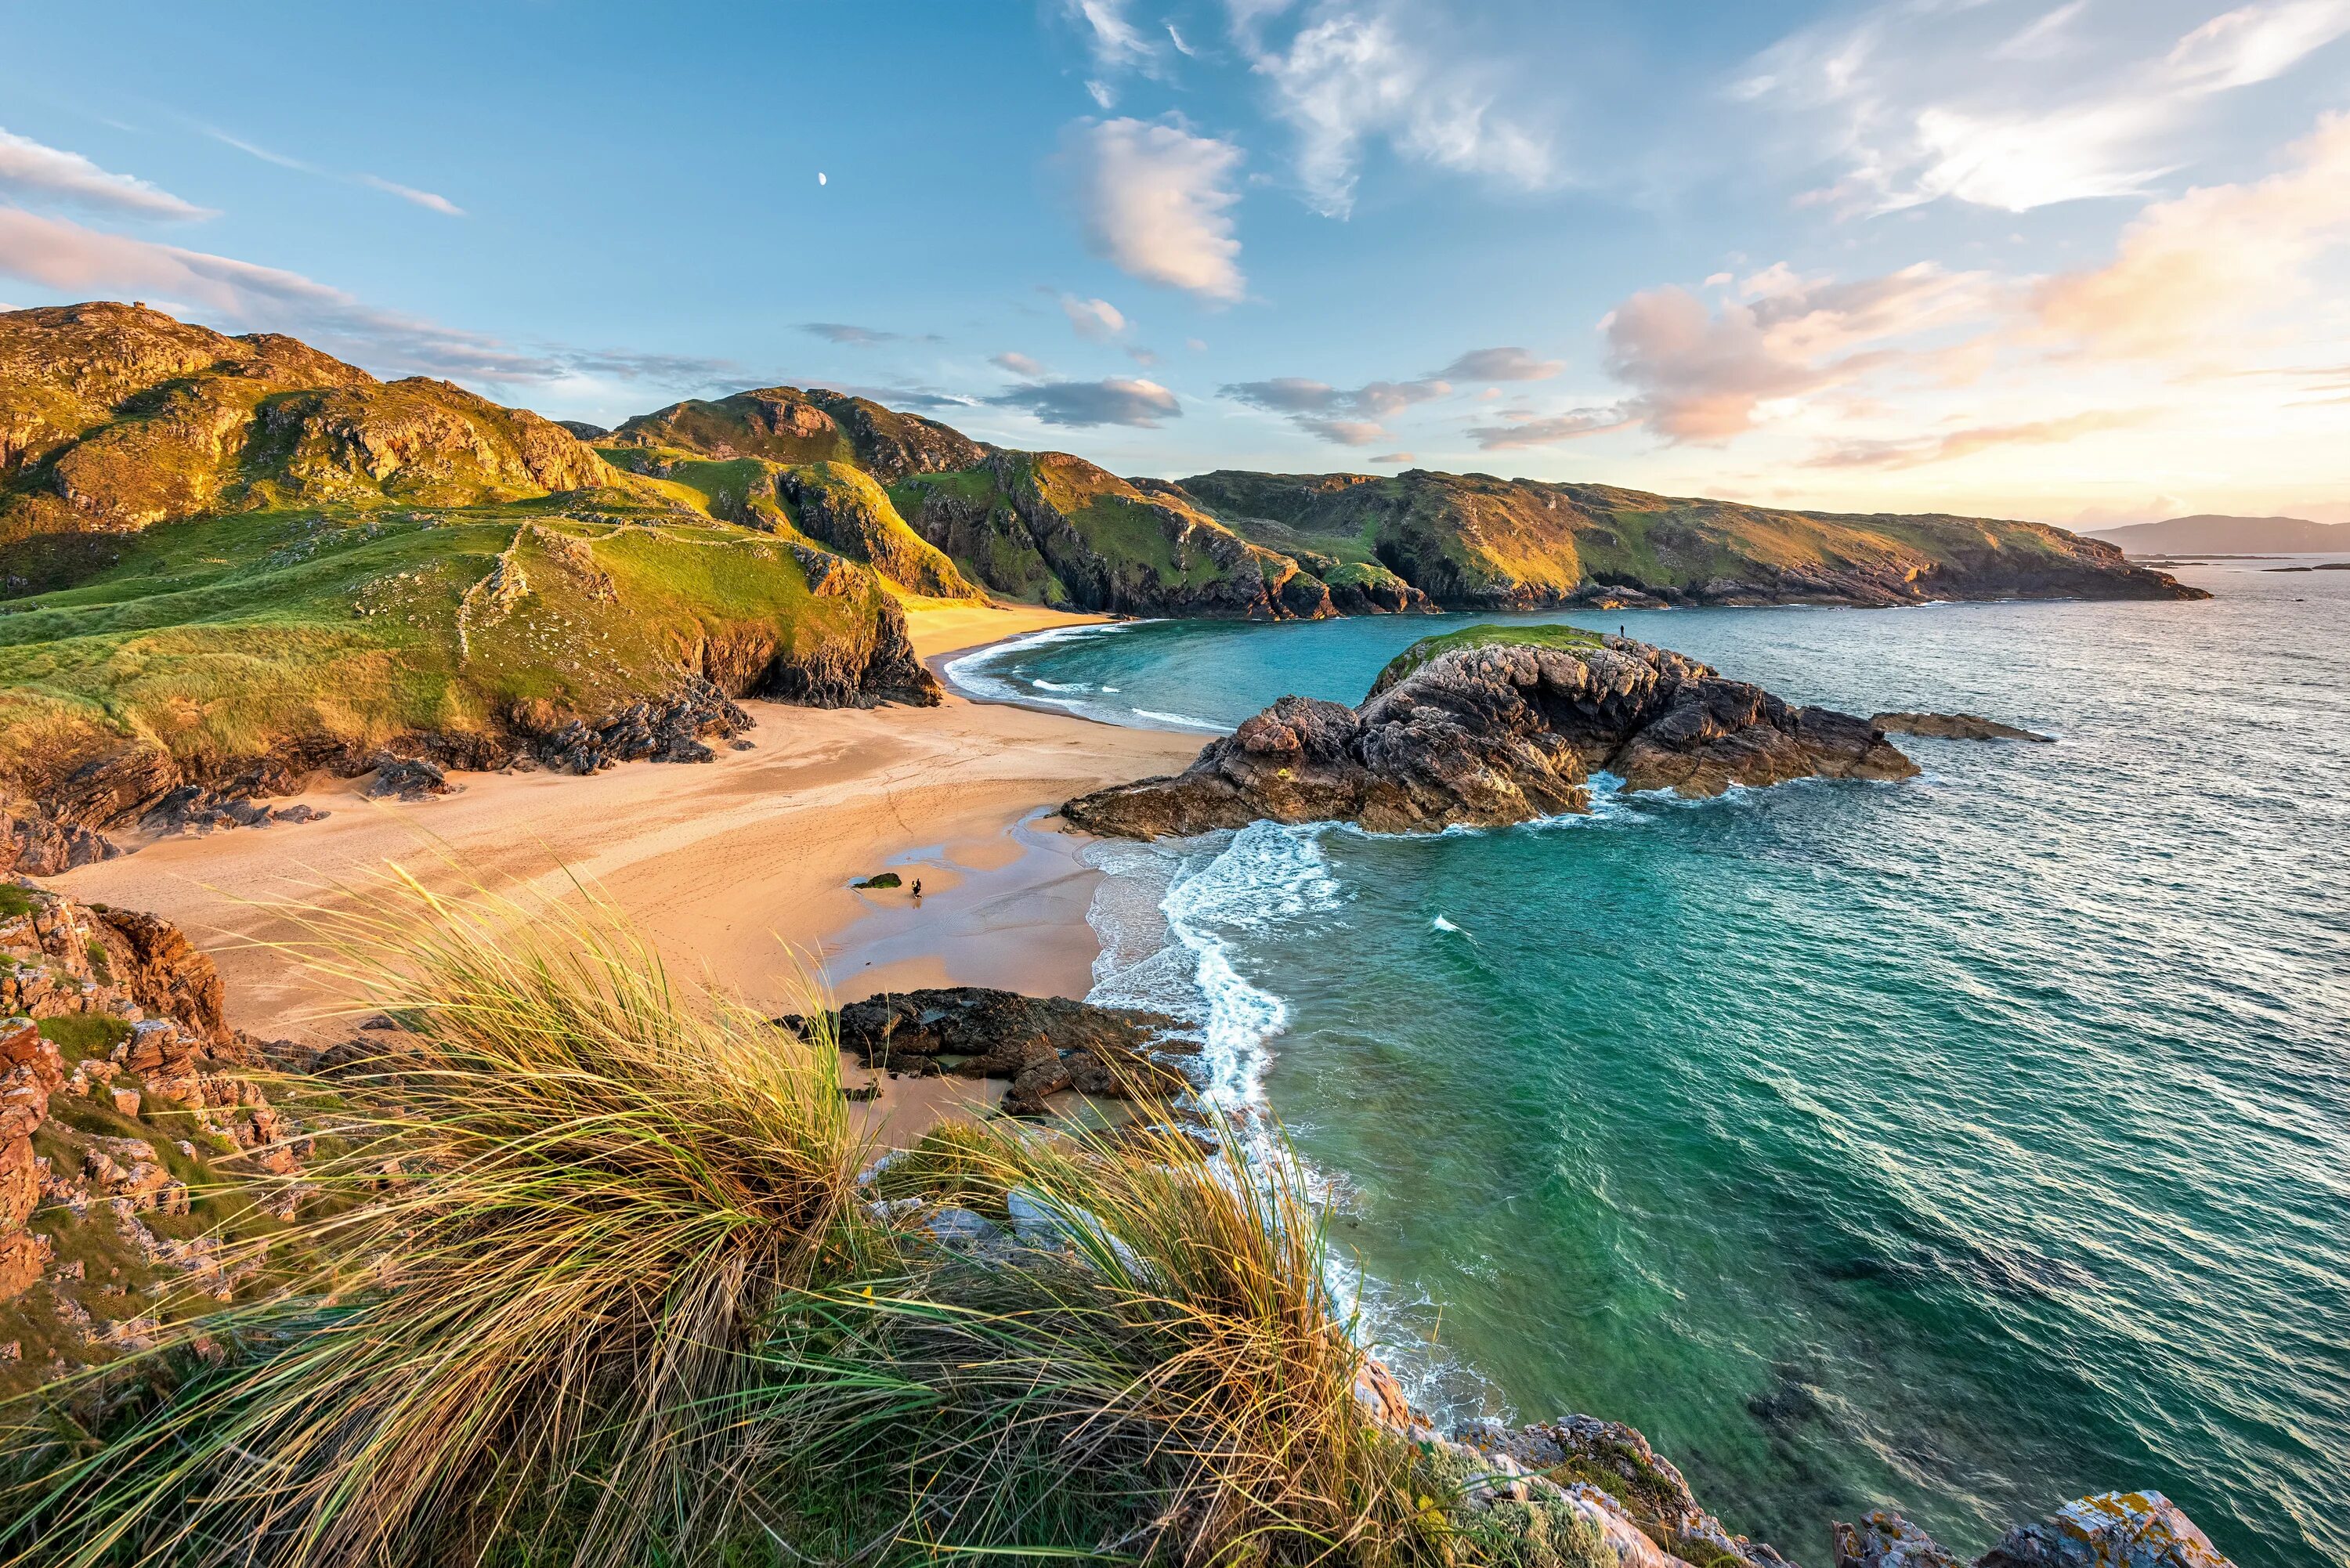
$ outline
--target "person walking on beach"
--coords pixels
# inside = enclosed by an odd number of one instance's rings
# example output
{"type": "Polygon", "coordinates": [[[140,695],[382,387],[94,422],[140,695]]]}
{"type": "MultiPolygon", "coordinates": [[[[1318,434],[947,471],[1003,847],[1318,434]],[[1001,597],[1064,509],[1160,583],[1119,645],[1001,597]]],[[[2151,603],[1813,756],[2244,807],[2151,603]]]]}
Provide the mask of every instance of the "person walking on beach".
{"type": "Polygon", "coordinates": [[[922,895],[921,881],[918,878],[912,883],[911,895],[914,899],[919,900],[922,895]]]}

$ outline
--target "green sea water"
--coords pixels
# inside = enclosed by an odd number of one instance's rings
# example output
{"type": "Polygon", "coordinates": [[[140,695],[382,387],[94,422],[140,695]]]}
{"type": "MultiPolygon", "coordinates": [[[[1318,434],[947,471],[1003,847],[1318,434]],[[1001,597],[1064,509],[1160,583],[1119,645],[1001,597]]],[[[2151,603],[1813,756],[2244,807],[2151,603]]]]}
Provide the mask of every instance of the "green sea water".
{"type": "MultiPolygon", "coordinates": [[[[1800,701],[1979,711],[2055,734],[2053,746],[1904,741],[1926,775],[1900,785],[1804,783],[1698,804],[1606,793],[1589,818],[1417,840],[1265,826],[1175,846],[1104,846],[1097,998],[1180,1009],[1207,1037],[1215,1094],[1271,1107],[1331,1192],[1370,1337],[1436,1411],[1528,1419],[1582,1410],[1638,1425],[1731,1527],[1825,1564],[1827,1521],[1893,1506],[1970,1555],[2009,1523],[2110,1486],[2166,1491],[2245,1568],[2350,1563],[2350,573],[2272,574],[2248,564],[2189,574],[2220,596],[2206,604],[2007,604],[1879,611],[1773,609],[1555,617],[1674,647],[1800,701]]],[[[1383,662],[1419,636],[1467,620],[1379,618],[1275,628],[1146,623],[993,649],[956,670],[966,687],[1130,722],[1227,727],[1286,691],[1356,701],[1383,662]]]]}

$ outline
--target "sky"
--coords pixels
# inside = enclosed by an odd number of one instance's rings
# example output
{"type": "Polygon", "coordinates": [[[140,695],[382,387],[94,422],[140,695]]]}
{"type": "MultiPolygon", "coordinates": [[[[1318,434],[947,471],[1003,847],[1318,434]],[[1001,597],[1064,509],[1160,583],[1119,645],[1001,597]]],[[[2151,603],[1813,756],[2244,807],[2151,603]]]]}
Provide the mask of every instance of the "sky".
{"type": "Polygon", "coordinates": [[[681,399],[777,383],[854,390],[1005,445],[1072,451],[1127,474],[1450,469],[1850,511],[1950,511],[2096,527],[2199,511],[2350,517],[2350,0],[723,0],[680,9],[540,0],[356,5],[0,3],[0,306],[131,297],[225,331],[286,331],[382,375],[437,375],[546,415],[608,423],[681,399]]]}

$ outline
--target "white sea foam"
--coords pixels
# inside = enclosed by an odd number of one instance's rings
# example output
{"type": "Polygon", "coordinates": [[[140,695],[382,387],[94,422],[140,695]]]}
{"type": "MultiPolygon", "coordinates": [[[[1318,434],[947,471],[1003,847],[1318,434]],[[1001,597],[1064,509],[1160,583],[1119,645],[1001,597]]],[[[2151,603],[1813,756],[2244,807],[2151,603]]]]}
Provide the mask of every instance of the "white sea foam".
{"type": "Polygon", "coordinates": [[[1084,683],[1061,683],[1046,680],[1040,678],[1032,678],[1031,686],[1038,690],[1057,692],[1082,692],[1089,690],[1084,683]]]}
{"type": "Polygon", "coordinates": [[[1231,727],[1205,719],[1176,713],[1136,708],[1131,711],[1137,717],[1181,727],[1195,729],[1220,734],[1228,733],[1231,727]]]}
{"type": "Polygon", "coordinates": [[[1434,929],[1439,931],[1457,933],[1461,931],[1461,928],[1440,914],[1434,918],[1431,923],[1434,929]]]}

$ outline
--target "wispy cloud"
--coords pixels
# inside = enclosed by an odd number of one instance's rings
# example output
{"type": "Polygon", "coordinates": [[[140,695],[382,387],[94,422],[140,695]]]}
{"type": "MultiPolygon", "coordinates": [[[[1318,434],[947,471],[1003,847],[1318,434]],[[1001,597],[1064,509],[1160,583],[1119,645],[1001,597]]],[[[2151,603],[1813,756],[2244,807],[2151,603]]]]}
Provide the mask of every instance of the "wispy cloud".
{"type": "Polygon", "coordinates": [[[369,306],[348,293],[291,271],[106,232],[13,208],[0,207],[0,273],[63,293],[169,299],[221,326],[290,332],[373,369],[514,386],[605,378],[673,385],[704,385],[732,369],[725,361],[619,351],[517,347],[493,337],[369,306]]]}
{"type": "Polygon", "coordinates": [[[1058,296],[1058,302],[1073,330],[1079,337],[1095,342],[1107,342],[1124,333],[1128,324],[1123,313],[1105,299],[1065,294],[1058,296]]]}
{"type": "Polygon", "coordinates": [[[1503,347],[1466,351],[1437,374],[1450,379],[1470,382],[1512,382],[1542,380],[1556,377],[1565,368],[1562,361],[1540,359],[1522,347],[1503,347]]]}
{"type": "Polygon", "coordinates": [[[412,203],[448,216],[462,217],[466,215],[464,210],[448,199],[436,193],[399,183],[373,174],[363,174],[357,177],[359,183],[399,197],[412,203]]]}
{"type": "Polygon", "coordinates": [[[1129,275],[1150,284],[1184,291],[1214,304],[1242,299],[1245,289],[1232,211],[1240,198],[1231,183],[1243,158],[1240,148],[1227,141],[1194,134],[1179,123],[1118,119],[1078,122],[1064,134],[1063,161],[1070,175],[1076,206],[1088,249],[1129,275]]]}
{"type": "Polygon", "coordinates": [[[1026,379],[1038,380],[1045,379],[1047,373],[1045,367],[1036,360],[1024,354],[1009,350],[992,356],[990,362],[1008,373],[1026,379]]]}
{"type": "Polygon", "coordinates": [[[1339,389],[1324,382],[1300,378],[1279,378],[1264,380],[1229,384],[1220,387],[1220,395],[1264,410],[1282,414],[1297,427],[1323,440],[1346,446],[1367,446],[1388,438],[1380,421],[1418,404],[1448,395],[1453,389],[1442,379],[1426,378],[1407,381],[1373,381],[1353,389],[1339,389]]]}
{"type": "Polygon", "coordinates": [[[1180,402],[1169,389],[1148,379],[1113,378],[1097,381],[1049,381],[1014,389],[986,400],[991,404],[1022,410],[1046,424],[1075,428],[1114,425],[1155,430],[1163,420],[1181,417],[1180,402]]]}
{"type": "Polygon", "coordinates": [[[206,137],[273,166],[325,179],[366,187],[445,216],[467,217],[466,211],[452,200],[434,192],[396,182],[372,172],[343,173],[300,158],[286,154],[211,125],[197,127],[206,137]]]}
{"type": "Polygon", "coordinates": [[[858,347],[871,346],[899,339],[899,334],[850,324],[827,322],[808,322],[801,324],[800,330],[836,344],[858,347]]]}
{"type": "Polygon", "coordinates": [[[1575,410],[1555,415],[1504,415],[1500,422],[1468,427],[1466,432],[1482,451],[1518,450],[1551,446],[1624,429],[1638,422],[1637,417],[1619,407],[1575,410]]]}
{"type": "Polygon", "coordinates": [[[2276,78],[2350,34],[2350,0],[2257,0],[2216,16],[2181,36],[2163,30],[2161,7],[2034,4],[2020,28],[2015,0],[1951,5],[1888,0],[1858,18],[1801,30],[1754,60],[1736,95],[1809,119],[1848,172],[1824,198],[1857,209],[1884,213],[1945,199],[2016,213],[2074,200],[2137,196],[2197,151],[2185,138],[2213,98],[2276,78]],[[2002,61],[1995,71],[1953,71],[1950,62],[1988,56],[2002,61]]]}
{"type": "Polygon", "coordinates": [[[2002,425],[1973,426],[1924,438],[1851,441],[1833,444],[1807,460],[1806,466],[1817,468],[1867,469],[1911,468],[1955,460],[2003,446],[2061,444],[2095,433],[2142,424],[2151,416],[2145,410],[2095,410],[2058,419],[2002,425]]]}
{"type": "Polygon", "coordinates": [[[324,174],[328,171],[309,162],[280,153],[213,126],[199,127],[206,137],[255,159],[280,168],[313,174],[324,174]]]}
{"type": "Polygon", "coordinates": [[[217,215],[139,178],[106,171],[83,155],[57,149],[0,129],[0,192],[20,200],[57,202],[129,216],[185,221],[217,215]]]}
{"type": "Polygon", "coordinates": [[[1233,40],[1270,91],[1274,111],[1296,136],[1296,172],[1309,205],[1327,216],[1344,218],[1351,213],[1365,146],[1382,140],[1409,160],[1526,188],[1544,187],[1555,179],[1555,162],[1548,136],[1527,119],[1501,107],[1497,63],[1454,58],[1446,46],[1456,26],[1441,11],[1398,0],[1320,0],[1305,7],[1284,39],[1270,37],[1267,24],[1288,16],[1288,6],[1245,4],[1233,5],[1233,40]]]}

